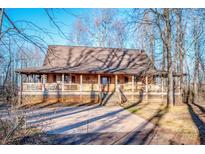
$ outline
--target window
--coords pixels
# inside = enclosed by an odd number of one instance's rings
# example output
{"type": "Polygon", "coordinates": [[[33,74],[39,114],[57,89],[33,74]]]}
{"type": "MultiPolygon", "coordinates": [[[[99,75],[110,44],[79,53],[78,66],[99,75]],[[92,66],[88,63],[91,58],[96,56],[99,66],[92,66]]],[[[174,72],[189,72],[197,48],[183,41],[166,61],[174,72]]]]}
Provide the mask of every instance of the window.
{"type": "Polygon", "coordinates": [[[90,77],[91,76],[86,76],[84,80],[85,83],[92,83],[92,81],[90,77]]]}
{"type": "Polygon", "coordinates": [[[101,83],[104,85],[106,85],[110,83],[110,78],[108,77],[102,77],[101,79],[101,83]]]}
{"type": "Polygon", "coordinates": [[[128,83],[129,80],[128,77],[123,78],[125,79],[124,82],[127,83],[128,83]]]}
{"type": "Polygon", "coordinates": [[[64,81],[65,83],[69,83],[70,79],[70,76],[68,75],[64,75],[64,81]]]}
{"type": "Polygon", "coordinates": [[[86,81],[90,81],[90,77],[86,77],[86,81]]]}
{"type": "Polygon", "coordinates": [[[75,76],[72,76],[71,80],[73,84],[74,83],[77,82],[75,80],[75,76]]]}
{"type": "Polygon", "coordinates": [[[53,82],[56,82],[56,75],[53,75],[53,82]]]}

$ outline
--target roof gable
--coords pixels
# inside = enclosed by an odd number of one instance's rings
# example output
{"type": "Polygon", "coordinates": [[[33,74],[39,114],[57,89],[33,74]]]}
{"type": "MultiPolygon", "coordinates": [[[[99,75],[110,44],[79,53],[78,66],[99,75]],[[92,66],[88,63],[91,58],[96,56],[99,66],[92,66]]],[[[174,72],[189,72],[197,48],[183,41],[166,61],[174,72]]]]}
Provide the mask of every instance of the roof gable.
{"type": "Polygon", "coordinates": [[[47,54],[44,61],[43,67],[48,68],[56,68],[54,72],[66,72],[99,73],[120,73],[137,74],[143,71],[148,71],[146,70],[154,69],[154,66],[151,61],[143,50],[131,49],[106,48],[85,47],[67,46],[49,46],[47,54]]]}

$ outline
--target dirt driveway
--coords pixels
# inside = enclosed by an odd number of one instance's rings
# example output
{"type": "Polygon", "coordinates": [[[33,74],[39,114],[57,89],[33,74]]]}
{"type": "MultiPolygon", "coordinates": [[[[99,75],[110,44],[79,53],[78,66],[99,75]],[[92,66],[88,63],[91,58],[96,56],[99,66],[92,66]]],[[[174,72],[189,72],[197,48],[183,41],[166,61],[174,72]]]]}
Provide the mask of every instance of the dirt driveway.
{"type": "Polygon", "coordinates": [[[133,114],[119,106],[108,107],[104,106],[99,106],[96,105],[92,106],[70,107],[65,107],[45,108],[32,111],[27,111],[27,126],[34,126],[43,130],[48,136],[51,144],[144,144],[143,138],[145,138],[145,132],[149,132],[154,126],[150,123],[136,115],[133,114]]]}

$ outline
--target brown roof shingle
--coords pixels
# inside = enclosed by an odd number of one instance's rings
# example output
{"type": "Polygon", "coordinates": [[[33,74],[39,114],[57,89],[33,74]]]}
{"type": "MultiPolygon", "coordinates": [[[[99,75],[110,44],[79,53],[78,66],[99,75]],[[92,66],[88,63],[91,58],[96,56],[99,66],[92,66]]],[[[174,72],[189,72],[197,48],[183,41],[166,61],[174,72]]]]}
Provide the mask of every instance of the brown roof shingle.
{"type": "Polygon", "coordinates": [[[127,49],[109,48],[91,47],[61,46],[57,45],[53,45],[48,47],[47,55],[46,55],[43,66],[38,68],[29,68],[18,70],[16,72],[23,73],[92,73],[125,74],[138,74],[156,71],[153,64],[147,55],[143,50],[133,49],[127,49]]]}

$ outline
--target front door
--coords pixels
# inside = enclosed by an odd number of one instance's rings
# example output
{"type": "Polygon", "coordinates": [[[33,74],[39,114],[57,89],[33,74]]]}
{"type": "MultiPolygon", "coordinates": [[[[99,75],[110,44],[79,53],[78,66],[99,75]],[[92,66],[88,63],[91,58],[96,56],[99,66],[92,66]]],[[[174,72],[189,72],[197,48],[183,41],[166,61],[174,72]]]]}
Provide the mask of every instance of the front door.
{"type": "Polygon", "coordinates": [[[109,91],[110,77],[106,76],[102,76],[101,78],[102,92],[108,92],[109,91]]]}

